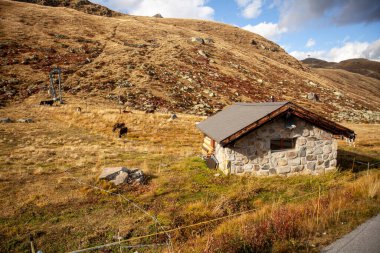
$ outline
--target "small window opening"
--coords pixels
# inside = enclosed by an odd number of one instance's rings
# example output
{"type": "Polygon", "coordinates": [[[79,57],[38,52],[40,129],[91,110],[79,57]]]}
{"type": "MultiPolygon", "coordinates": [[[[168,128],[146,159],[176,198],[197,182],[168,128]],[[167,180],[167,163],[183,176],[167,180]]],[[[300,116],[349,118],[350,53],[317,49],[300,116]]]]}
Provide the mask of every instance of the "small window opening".
{"type": "Polygon", "coordinates": [[[270,147],[272,151],[277,151],[291,149],[295,148],[296,138],[281,138],[279,139],[272,139],[270,143],[270,147]]]}

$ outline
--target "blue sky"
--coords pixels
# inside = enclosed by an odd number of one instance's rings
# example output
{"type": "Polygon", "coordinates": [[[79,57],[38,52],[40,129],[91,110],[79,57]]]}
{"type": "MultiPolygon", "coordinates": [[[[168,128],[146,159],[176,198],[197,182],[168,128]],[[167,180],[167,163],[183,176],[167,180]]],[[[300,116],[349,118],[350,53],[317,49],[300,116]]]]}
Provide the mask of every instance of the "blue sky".
{"type": "Polygon", "coordinates": [[[259,34],[279,44],[289,53],[299,59],[303,59],[309,56],[330,61],[339,61],[351,58],[365,58],[380,61],[380,0],[375,0],[91,0],[109,8],[134,15],[151,16],[159,12],[165,17],[207,19],[234,25],[259,34]]]}

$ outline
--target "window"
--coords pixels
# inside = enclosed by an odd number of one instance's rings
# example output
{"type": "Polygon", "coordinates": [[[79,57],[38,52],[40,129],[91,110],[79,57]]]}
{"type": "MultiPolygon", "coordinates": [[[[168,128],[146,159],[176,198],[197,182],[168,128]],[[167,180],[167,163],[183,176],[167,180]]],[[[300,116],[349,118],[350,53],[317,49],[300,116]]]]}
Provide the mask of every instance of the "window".
{"type": "Polygon", "coordinates": [[[296,139],[297,138],[282,138],[280,139],[272,139],[270,145],[271,150],[274,151],[284,150],[288,149],[292,149],[295,147],[296,139]]]}

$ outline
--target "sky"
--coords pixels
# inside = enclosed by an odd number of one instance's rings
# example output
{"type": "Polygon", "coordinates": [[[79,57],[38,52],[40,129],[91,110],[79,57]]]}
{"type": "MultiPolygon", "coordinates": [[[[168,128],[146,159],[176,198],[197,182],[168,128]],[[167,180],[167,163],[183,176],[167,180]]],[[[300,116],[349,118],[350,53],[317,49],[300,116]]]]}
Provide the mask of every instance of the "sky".
{"type": "Polygon", "coordinates": [[[277,43],[293,56],[301,60],[309,57],[338,62],[346,59],[357,58],[365,58],[380,61],[380,0],[90,0],[93,2],[106,6],[111,9],[132,15],[151,16],[159,13],[166,18],[182,18],[205,19],[230,24],[258,34],[277,43]]]}

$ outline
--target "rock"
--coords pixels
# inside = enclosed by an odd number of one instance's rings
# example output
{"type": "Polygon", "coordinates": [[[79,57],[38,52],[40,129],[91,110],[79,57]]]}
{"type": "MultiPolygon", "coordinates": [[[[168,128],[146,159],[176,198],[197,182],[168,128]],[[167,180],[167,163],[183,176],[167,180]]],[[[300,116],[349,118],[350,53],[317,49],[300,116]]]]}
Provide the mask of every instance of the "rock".
{"type": "Polygon", "coordinates": [[[171,120],[177,119],[178,118],[176,114],[172,114],[170,117],[171,120]]]}
{"type": "Polygon", "coordinates": [[[191,42],[196,42],[202,44],[204,44],[205,43],[203,38],[197,37],[192,37],[191,40],[191,42]]]}
{"type": "Polygon", "coordinates": [[[336,90],[333,94],[337,97],[338,97],[338,98],[343,96],[343,94],[341,92],[337,91],[336,90]]]}
{"type": "Polygon", "coordinates": [[[317,155],[323,154],[323,149],[320,147],[316,147],[314,150],[314,154],[317,155]]]}
{"type": "Polygon", "coordinates": [[[126,172],[122,171],[120,171],[115,178],[115,179],[109,181],[112,182],[116,185],[119,185],[124,183],[125,181],[126,183],[129,176],[130,175],[126,172]]]}
{"type": "Polygon", "coordinates": [[[291,168],[292,172],[298,172],[303,170],[304,168],[304,166],[303,165],[299,165],[297,166],[292,166],[292,170],[291,168]]]}
{"type": "Polygon", "coordinates": [[[336,159],[330,160],[330,164],[329,162],[330,167],[336,167],[337,163],[336,159]]]}
{"type": "Polygon", "coordinates": [[[12,119],[8,118],[0,118],[0,123],[11,123],[14,121],[12,119]]]}
{"type": "Polygon", "coordinates": [[[263,82],[263,81],[264,80],[260,79],[255,80],[260,84],[264,83],[263,82]]]}
{"type": "Polygon", "coordinates": [[[326,154],[330,154],[332,151],[331,145],[325,145],[323,148],[323,153],[326,154]]]}
{"type": "Polygon", "coordinates": [[[159,13],[156,14],[152,17],[157,18],[163,18],[163,16],[159,13]]]}
{"type": "Polygon", "coordinates": [[[245,165],[244,166],[244,170],[246,171],[250,171],[248,172],[252,171],[253,167],[253,165],[251,164],[247,164],[245,165]]]}
{"type": "Polygon", "coordinates": [[[295,166],[296,165],[300,165],[301,163],[301,162],[300,158],[295,158],[291,160],[290,163],[291,165],[295,166]]]}
{"type": "Polygon", "coordinates": [[[142,171],[138,169],[129,169],[125,167],[111,167],[109,168],[104,168],[100,176],[99,177],[100,180],[106,180],[118,185],[126,183],[129,184],[140,184],[144,183],[145,179],[145,177],[142,171]]]}
{"type": "Polygon", "coordinates": [[[287,151],[287,158],[288,158],[292,159],[297,157],[297,152],[293,151],[289,151],[288,153],[287,151]]]}
{"type": "Polygon", "coordinates": [[[306,155],[306,149],[307,151],[306,147],[301,147],[299,151],[299,156],[301,157],[305,157],[306,155]]]}
{"type": "Polygon", "coordinates": [[[198,54],[206,58],[208,58],[207,52],[206,54],[203,50],[198,50],[198,54]]]}
{"type": "Polygon", "coordinates": [[[22,119],[18,119],[17,122],[20,123],[30,123],[34,122],[33,119],[29,118],[20,118],[22,119]]]}
{"type": "Polygon", "coordinates": [[[99,179],[104,179],[111,180],[116,177],[117,174],[121,171],[127,170],[127,168],[123,167],[111,167],[109,168],[104,168],[100,176],[99,175],[99,179]]]}
{"type": "Polygon", "coordinates": [[[316,160],[316,156],[314,155],[307,155],[306,158],[307,161],[312,161],[316,160]]]}
{"type": "Polygon", "coordinates": [[[309,162],[308,164],[307,162],[306,168],[310,170],[315,170],[316,164],[315,162],[309,162]]]}
{"type": "Polygon", "coordinates": [[[307,99],[315,101],[319,101],[319,95],[315,93],[311,92],[309,94],[308,92],[306,96],[307,98],[307,99]]]}
{"type": "Polygon", "coordinates": [[[288,160],[286,159],[279,159],[278,164],[280,166],[284,166],[288,165],[288,160]]]}
{"type": "Polygon", "coordinates": [[[278,173],[281,174],[289,173],[291,171],[290,167],[286,166],[287,167],[278,167],[277,170],[278,173]]]}
{"type": "Polygon", "coordinates": [[[306,144],[307,140],[304,138],[299,138],[298,141],[297,145],[298,144],[300,146],[304,146],[306,144]]]}
{"type": "Polygon", "coordinates": [[[213,39],[211,38],[204,38],[204,42],[207,44],[215,43],[213,39]]]}

